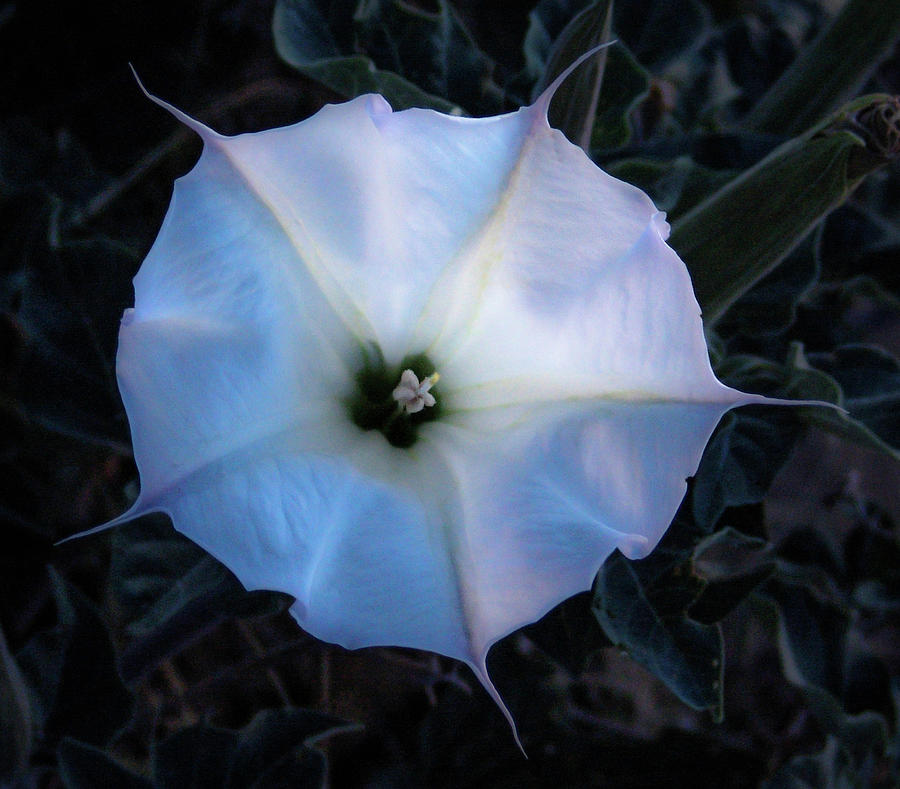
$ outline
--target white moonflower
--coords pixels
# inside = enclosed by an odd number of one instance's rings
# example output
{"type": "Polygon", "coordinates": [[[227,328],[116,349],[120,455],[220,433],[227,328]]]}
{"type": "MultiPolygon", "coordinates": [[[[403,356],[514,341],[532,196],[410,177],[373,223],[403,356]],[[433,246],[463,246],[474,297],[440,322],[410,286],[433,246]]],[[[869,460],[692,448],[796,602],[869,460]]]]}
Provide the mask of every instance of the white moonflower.
{"type": "Polygon", "coordinates": [[[278,589],[296,597],[291,612],[308,633],[349,648],[390,644],[429,650],[465,661],[508,716],[486,672],[490,645],[590,585],[604,559],[616,548],[632,559],[647,556],[667,529],[716,422],[732,406],[767,401],[721,385],[710,367],[699,311],[686,268],[665,240],[669,227],[645,193],[604,173],[547,121],[547,106],[558,81],[531,106],[499,117],[461,118],[419,108],[396,112],[377,94],[330,106],[291,127],[226,138],[164,104],[204,140],[204,152],[192,172],[178,180],[160,235],[134,280],[136,305],[123,315],[116,370],[131,429],[142,491],[133,507],[109,526],[155,510],[169,514],[176,527],[228,566],[248,589],[278,589]]]}

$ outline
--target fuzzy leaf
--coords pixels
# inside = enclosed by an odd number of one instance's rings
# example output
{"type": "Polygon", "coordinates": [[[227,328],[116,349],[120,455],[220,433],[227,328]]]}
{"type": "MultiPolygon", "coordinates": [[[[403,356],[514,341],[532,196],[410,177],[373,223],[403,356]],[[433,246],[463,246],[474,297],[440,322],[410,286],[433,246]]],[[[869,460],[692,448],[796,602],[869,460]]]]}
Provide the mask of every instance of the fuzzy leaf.
{"type": "Polygon", "coordinates": [[[310,710],[268,710],[257,715],[241,732],[228,774],[226,789],[264,788],[268,786],[280,785],[273,779],[277,775],[283,785],[312,786],[321,784],[325,776],[325,758],[314,747],[315,742],[339,731],[357,728],[332,717],[310,710]]]}
{"type": "MultiPolygon", "coordinates": [[[[589,66],[581,69],[557,91],[550,115],[551,124],[562,131],[568,139],[585,150],[589,149],[608,53],[605,47],[595,55],[589,66]]],[[[575,16],[558,37],[548,58],[543,77],[536,85],[532,96],[536,98],[577,58],[585,52],[609,41],[610,37],[613,6],[612,0],[597,0],[575,16]]]]}
{"type": "Polygon", "coordinates": [[[871,121],[878,108],[893,104],[892,98],[874,95],[851,103],[822,125],[785,144],[679,219],[673,229],[672,244],[685,259],[695,281],[697,296],[708,325],[713,325],[731,304],[780,263],[829,212],[844,202],[867,174],[879,168],[900,152],[881,148],[883,140],[874,140],[864,121],[871,121]]]}
{"type": "Polygon", "coordinates": [[[0,258],[26,261],[24,268],[0,275],[0,294],[11,303],[24,344],[22,364],[17,366],[11,379],[1,383],[25,401],[29,417],[52,432],[92,443],[117,446],[123,441],[124,424],[116,421],[119,411],[116,400],[113,365],[116,337],[109,325],[121,311],[129,277],[135,269],[135,257],[122,246],[101,238],[70,242],[59,239],[60,204],[47,196],[33,192],[2,205],[4,222],[18,230],[0,243],[0,258]],[[60,398],[59,381],[67,382],[67,396],[60,398]]]}
{"type": "Polygon", "coordinates": [[[11,782],[28,764],[32,749],[34,733],[29,691],[21,671],[9,650],[2,630],[0,630],[0,782],[11,782]]]}
{"type": "Polygon", "coordinates": [[[124,679],[130,682],[145,675],[164,659],[180,651],[224,620],[234,616],[248,616],[277,610],[285,606],[279,595],[260,591],[248,597],[230,571],[209,555],[204,554],[188,571],[163,592],[131,627],[134,639],[123,652],[121,658],[121,669],[124,679]]]}
{"type": "Polygon", "coordinates": [[[67,734],[90,745],[104,745],[131,715],[132,700],[117,671],[113,646],[107,628],[93,604],[53,572],[51,576],[58,612],[58,624],[30,641],[17,657],[22,671],[35,693],[35,713],[45,737],[50,740],[67,734]],[[86,711],[84,704],[85,692],[91,696],[95,705],[86,711]]]}
{"type": "Polygon", "coordinates": [[[325,774],[325,758],[314,746],[315,741],[348,727],[341,721],[316,712],[300,709],[283,709],[260,712],[243,730],[233,730],[199,724],[180,730],[158,745],[153,754],[154,784],[160,789],[262,789],[275,786],[317,787],[323,785],[325,774]]]}
{"type": "Polygon", "coordinates": [[[704,624],[712,624],[723,619],[760,584],[770,575],[774,568],[774,561],[766,550],[767,543],[761,539],[750,537],[728,526],[701,541],[695,551],[697,570],[707,583],[689,610],[691,618],[704,624]]]}
{"type": "Polygon", "coordinates": [[[153,789],[154,785],[146,779],[126,769],[104,752],[94,746],[67,738],[59,745],[58,754],[60,774],[66,789],[106,789],[113,786],[119,789],[153,789]]]}
{"type": "Polygon", "coordinates": [[[799,133],[848,100],[862,88],[868,76],[896,44],[900,31],[900,4],[893,2],[872,2],[868,0],[849,0],[816,40],[803,50],[796,60],[742,121],[744,128],[787,135],[799,133]]]}
{"type": "Polygon", "coordinates": [[[739,333],[746,337],[766,338],[780,335],[793,324],[797,316],[798,303],[817,281],[820,269],[809,242],[803,242],[776,268],[761,279],[730,308],[717,330],[727,337],[739,333]]]}
{"type": "Polygon", "coordinates": [[[853,418],[864,425],[897,453],[900,446],[900,362],[884,350],[871,346],[850,345],[837,348],[831,353],[810,354],[808,358],[811,365],[831,376],[841,387],[844,399],[843,403],[853,418]]]}
{"type": "MultiPolygon", "coordinates": [[[[676,611],[664,616],[650,599],[633,566],[619,554],[614,554],[604,565],[598,577],[595,589],[594,611],[606,635],[659,678],[686,703],[697,709],[712,709],[718,718],[722,713],[722,677],[724,653],[721,633],[717,626],[703,625],[676,611]]],[[[660,596],[675,592],[673,587],[660,596]]]]}
{"type": "Polygon", "coordinates": [[[614,31],[627,45],[641,63],[657,72],[667,63],[684,50],[702,40],[709,23],[708,14],[699,0],[631,0],[617,4],[614,20],[614,31]]]}
{"type": "Polygon", "coordinates": [[[649,159],[621,159],[607,166],[610,174],[634,184],[646,191],[660,209],[666,211],[669,220],[676,219],[733,178],[734,171],[716,171],[698,164],[685,155],[670,161],[660,161],[649,159]]]}
{"type": "Polygon", "coordinates": [[[523,42],[523,53],[525,61],[525,75],[532,83],[536,83],[544,77],[551,52],[555,42],[572,19],[584,10],[591,4],[591,0],[540,0],[528,14],[528,25],[523,42]]]}
{"type": "Polygon", "coordinates": [[[898,375],[900,371],[897,360],[883,350],[869,346],[840,346],[832,353],[813,354],[814,367],[800,344],[792,346],[786,372],[791,382],[788,387],[795,394],[836,403],[846,408],[846,412],[834,409],[822,409],[809,412],[808,418],[811,423],[841,437],[882,453],[895,459],[900,459],[900,433],[897,422],[898,375]],[[843,390],[842,382],[850,388],[843,390]]]}
{"type": "Polygon", "coordinates": [[[444,0],[440,0],[436,13],[428,12],[394,0],[379,0],[360,4],[353,16],[352,48],[338,43],[343,37],[332,30],[342,17],[338,16],[333,24],[326,6],[313,0],[277,0],[273,18],[273,32],[278,55],[298,70],[349,99],[370,92],[380,93],[397,107],[428,107],[447,112],[461,113],[460,105],[481,109],[489,87],[490,61],[477,47],[451,6],[444,0]]]}
{"type": "Polygon", "coordinates": [[[710,531],[726,508],[755,503],[761,501],[779,468],[787,458],[792,443],[785,439],[785,431],[790,430],[794,423],[790,416],[778,415],[777,421],[767,419],[758,413],[746,412],[739,415],[727,416],[709,444],[703,458],[691,496],[694,517],[701,527],[710,531]]]}
{"type": "Polygon", "coordinates": [[[380,67],[400,74],[432,95],[441,96],[471,111],[482,108],[491,84],[489,78],[493,63],[479,49],[451,4],[446,0],[437,0],[432,11],[397,0],[370,0],[360,5],[354,17],[358,44],[365,52],[381,54],[377,61],[380,67]]]}
{"type": "Polygon", "coordinates": [[[112,550],[110,572],[111,591],[125,623],[127,633],[133,638],[153,629],[154,618],[150,613],[161,597],[169,593],[178,582],[208,555],[193,543],[172,530],[164,516],[156,515],[145,518],[126,529],[116,531],[112,536],[111,545],[112,550]]]}
{"type": "Polygon", "coordinates": [[[590,147],[592,152],[612,150],[623,146],[631,141],[633,133],[631,113],[648,94],[650,85],[650,75],[644,68],[622,44],[617,43],[609,48],[603,76],[596,115],[590,137],[590,147]]]}

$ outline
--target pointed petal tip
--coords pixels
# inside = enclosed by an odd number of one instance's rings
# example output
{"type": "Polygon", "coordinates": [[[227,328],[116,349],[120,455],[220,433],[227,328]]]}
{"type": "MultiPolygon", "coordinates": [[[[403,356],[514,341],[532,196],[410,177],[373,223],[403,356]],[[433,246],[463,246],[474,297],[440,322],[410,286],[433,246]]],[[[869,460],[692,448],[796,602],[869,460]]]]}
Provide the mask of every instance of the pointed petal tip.
{"type": "Polygon", "coordinates": [[[600,51],[616,43],[616,39],[612,40],[596,46],[592,48],[580,56],[560,74],[556,77],[550,85],[545,89],[531,106],[540,116],[546,119],[548,112],[550,103],[555,93],[566,79],[580,66],[600,51]]]}
{"type": "Polygon", "coordinates": [[[469,666],[490,697],[496,704],[509,725],[516,745],[524,757],[528,760],[528,756],[520,739],[515,721],[512,715],[496,688],[493,684],[489,677],[486,664],[486,655],[475,661],[466,661],[469,666]]]}
{"type": "Polygon", "coordinates": [[[55,542],[54,547],[59,546],[70,541],[93,535],[128,522],[151,512],[151,509],[145,507],[139,497],[131,507],[123,513],[115,518],[107,522],[83,531],[75,533],[55,542]]]}
{"type": "Polygon", "coordinates": [[[130,68],[141,92],[151,101],[167,111],[183,124],[199,135],[205,142],[214,139],[222,138],[223,136],[208,127],[185,113],[176,107],[154,95],[149,92],[142,82],[133,65],[129,63],[130,68]]]}
{"type": "Polygon", "coordinates": [[[748,405],[756,405],[802,407],[823,407],[838,411],[847,415],[847,410],[841,406],[837,404],[825,401],[815,400],[796,400],[784,398],[777,398],[769,397],[764,395],[740,392],[739,390],[730,390],[737,395],[736,401],[732,407],[738,407],[748,405]]]}

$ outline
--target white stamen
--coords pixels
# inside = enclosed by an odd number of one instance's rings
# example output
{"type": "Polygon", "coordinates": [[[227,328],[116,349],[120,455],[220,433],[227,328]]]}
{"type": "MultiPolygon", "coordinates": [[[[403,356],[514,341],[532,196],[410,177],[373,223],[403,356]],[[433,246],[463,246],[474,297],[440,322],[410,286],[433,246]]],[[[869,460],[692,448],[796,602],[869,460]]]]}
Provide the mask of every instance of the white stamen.
{"type": "Polygon", "coordinates": [[[440,377],[436,372],[420,381],[412,370],[408,369],[403,371],[399,384],[393,391],[392,396],[398,403],[401,409],[410,414],[416,413],[423,410],[426,406],[430,407],[435,405],[435,398],[429,391],[433,385],[437,383],[440,377]]]}

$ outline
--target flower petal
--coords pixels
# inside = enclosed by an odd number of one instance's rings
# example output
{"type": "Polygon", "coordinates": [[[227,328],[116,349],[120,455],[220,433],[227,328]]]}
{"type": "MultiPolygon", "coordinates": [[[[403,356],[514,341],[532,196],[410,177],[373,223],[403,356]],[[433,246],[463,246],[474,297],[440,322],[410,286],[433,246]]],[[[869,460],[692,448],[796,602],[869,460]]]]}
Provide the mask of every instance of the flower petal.
{"type": "Polygon", "coordinates": [[[470,237],[477,233],[501,201],[533,118],[527,112],[482,119],[452,117],[429,110],[413,109],[395,114],[380,96],[364,96],[347,103],[327,106],[314,116],[294,126],[230,138],[207,136],[206,142],[227,157],[250,191],[265,203],[312,276],[351,331],[363,339],[376,342],[391,364],[411,350],[412,329],[442,271],[455,259],[470,237]]]}
{"type": "Polygon", "coordinates": [[[178,489],[164,495],[160,504],[184,533],[226,564],[248,589],[276,589],[296,596],[292,612],[304,628],[318,637],[350,648],[389,644],[421,648],[466,657],[465,623],[461,620],[457,581],[439,513],[427,510],[415,490],[422,488],[419,467],[375,434],[359,434],[340,452],[330,455],[305,453],[297,435],[289,432],[207,465],[179,483],[178,489]],[[383,469],[389,464],[395,471],[388,480],[359,471],[346,457],[383,469]]]}
{"type": "Polygon", "coordinates": [[[442,389],[451,408],[480,408],[554,399],[591,398],[611,401],[746,402],[753,400],[718,383],[711,369],[699,310],[685,266],[660,235],[665,226],[657,213],[636,235],[629,248],[604,257],[603,243],[596,244],[597,264],[573,273],[573,287],[558,282],[557,266],[548,262],[546,277],[535,267],[523,264],[519,246],[522,235],[536,249],[544,244],[546,261],[566,260],[567,244],[587,245],[593,219],[586,217],[580,232],[573,228],[562,234],[537,229],[527,223],[528,211],[546,211],[541,201],[553,197],[540,190],[529,198],[537,207],[523,207],[505,231],[509,237],[504,255],[493,267],[475,318],[465,333],[449,338],[430,351],[443,373],[442,389]]]}
{"type": "Polygon", "coordinates": [[[445,458],[467,519],[453,527],[461,533],[453,566],[459,574],[470,650],[482,662],[492,644],[515,629],[534,621],[567,597],[589,588],[602,562],[616,547],[630,558],[641,558],[651,551],[667,529],[686,491],[686,478],[695,473],[704,447],[727,405],[658,403],[645,404],[572,402],[529,406],[518,410],[514,422],[496,431],[486,413],[431,425],[425,436],[435,452],[445,458]]]}
{"type": "Polygon", "coordinates": [[[485,662],[487,646],[473,640],[473,626],[484,628],[482,607],[491,590],[472,586],[473,573],[492,561],[494,545],[477,566],[468,563],[470,514],[457,486],[457,470],[426,441],[411,450],[396,450],[376,432],[362,433],[336,423],[329,426],[329,451],[310,453],[306,448],[310,440],[289,429],[201,467],[156,498],[153,507],[169,514],[177,528],[225,564],[248,589],[276,589],[297,598],[290,611],[304,629],[318,638],[350,648],[378,645],[405,646],[437,652],[467,662],[515,729],[511,716],[488,677],[485,662]]]}
{"type": "Polygon", "coordinates": [[[135,307],[124,315],[119,337],[117,376],[131,426],[136,461],[142,475],[142,506],[149,506],[158,494],[194,470],[294,424],[298,428],[320,422],[324,412],[335,408],[335,390],[346,384],[349,374],[345,366],[354,341],[313,283],[264,205],[252,194],[235,186],[235,174],[228,160],[214,149],[208,150],[192,172],[177,182],[172,203],[158,238],[135,279],[135,307]]]}

